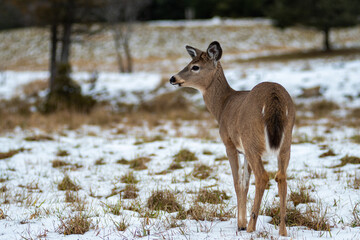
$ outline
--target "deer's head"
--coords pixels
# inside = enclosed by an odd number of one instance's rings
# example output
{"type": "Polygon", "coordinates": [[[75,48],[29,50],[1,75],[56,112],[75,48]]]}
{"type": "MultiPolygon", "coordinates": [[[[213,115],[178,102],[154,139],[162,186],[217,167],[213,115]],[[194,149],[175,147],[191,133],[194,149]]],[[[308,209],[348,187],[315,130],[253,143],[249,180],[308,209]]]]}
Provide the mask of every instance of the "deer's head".
{"type": "Polygon", "coordinates": [[[173,85],[183,86],[186,87],[191,87],[203,91],[207,88],[211,82],[214,76],[218,66],[218,62],[222,55],[222,50],[220,45],[216,40],[209,45],[208,49],[204,52],[200,50],[190,46],[186,46],[186,49],[190,56],[191,56],[192,60],[182,71],[175,75],[170,78],[170,83],[173,85]]]}

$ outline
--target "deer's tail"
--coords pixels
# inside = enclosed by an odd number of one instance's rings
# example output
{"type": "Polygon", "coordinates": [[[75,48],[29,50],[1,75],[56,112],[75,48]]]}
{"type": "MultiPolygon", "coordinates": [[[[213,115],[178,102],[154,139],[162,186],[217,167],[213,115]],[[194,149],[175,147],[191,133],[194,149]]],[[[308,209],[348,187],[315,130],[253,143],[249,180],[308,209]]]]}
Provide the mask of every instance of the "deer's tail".
{"type": "Polygon", "coordinates": [[[270,100],[267,104],[264,110],[265,128],[267,132],[268,141],[270,148],[275,150],[279,148],[283,137],[284,128],[287,120],[286,113],[286,107],[281,100],[281,98],[274,91],[270,96],[270,100]]]}

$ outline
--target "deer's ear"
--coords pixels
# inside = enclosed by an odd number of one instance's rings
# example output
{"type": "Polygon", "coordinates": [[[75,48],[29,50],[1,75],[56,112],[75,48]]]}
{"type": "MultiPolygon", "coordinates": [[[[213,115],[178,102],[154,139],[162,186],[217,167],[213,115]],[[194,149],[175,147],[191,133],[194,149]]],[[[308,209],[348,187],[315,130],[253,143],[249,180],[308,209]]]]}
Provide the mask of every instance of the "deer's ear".
{"type": "Polygon", "coordinates": [[[193,47],[187,45],[186,47],[185,47],[187,51],[192,58],[193,60],[198,54],[198,52],[199,50],[193,47]]]}
{"type": "Polygon", "coordinates": [[[215,62],[219,61],[222,55],[222,49],[218,41],[213,41],[209,46],[207,50],[207,53],[210,59],[214,60],[215,62]]]}

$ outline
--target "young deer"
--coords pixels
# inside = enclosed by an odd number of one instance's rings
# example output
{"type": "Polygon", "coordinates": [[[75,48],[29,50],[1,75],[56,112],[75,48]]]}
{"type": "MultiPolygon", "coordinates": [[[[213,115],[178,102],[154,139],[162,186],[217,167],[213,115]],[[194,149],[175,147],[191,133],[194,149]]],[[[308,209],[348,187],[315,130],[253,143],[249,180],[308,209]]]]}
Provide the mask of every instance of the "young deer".
{"type": "Polygon", "coordinates": [[[269,153],[275,154],[278,161],[278,169],[275,179],[278,185],[280,200],[280,226],[279,233],[283,236],[287,235],[285,224],[287,187],[286,172],[289,162],[292,137],[292,130],[295,118],[295,111],[293,102],[287,91],[278,83],[264,82],[259,84],[250,91],[235,91],[229,86],[219,61],[222,55],[222,50],[219,43],[214,41],[209,46],[206,52],[186,45],[186,49],[192,58],[191,62],[181,71],[170,79],[170,84],[186,87],[191,87],[201,91],[207,108],[218,121],[220,135],[225,146],[231,167],[237,199],[238,211],[237,218],[238,230],[245,230],[247,222],[246,211],[246,206],[250,175],[254,171],[256,192],[250,220],[246,231],[251,232],[256,231],[256,223],[263,194],[269,180],[268,175],[263,166],[262,157],[269,153]],[[239,154],[244,154],[244,161],[241,165],[239,154]]]}

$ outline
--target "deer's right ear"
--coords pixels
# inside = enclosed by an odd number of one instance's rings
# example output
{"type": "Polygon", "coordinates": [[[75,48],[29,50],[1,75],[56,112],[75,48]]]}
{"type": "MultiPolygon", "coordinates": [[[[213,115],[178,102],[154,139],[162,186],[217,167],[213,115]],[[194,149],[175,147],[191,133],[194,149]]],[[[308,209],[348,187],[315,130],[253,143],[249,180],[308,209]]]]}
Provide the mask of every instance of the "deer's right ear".
{"type": "Polygon", "coordinates": [[[222,55],[222,49],[219,43],[220,42],[214,41],[208,46],[207,53],[210,58],[210,59],[214,60],[215,63],[220,60],[220,59],[222,55]]]}
{"type": "Polygon", "coordinates": [[[186,47],[185,47],[187,51],[192,58],[193,60],[197,55],[197,49],[196,49],[192,47],[187,45],[186,47]]]}

